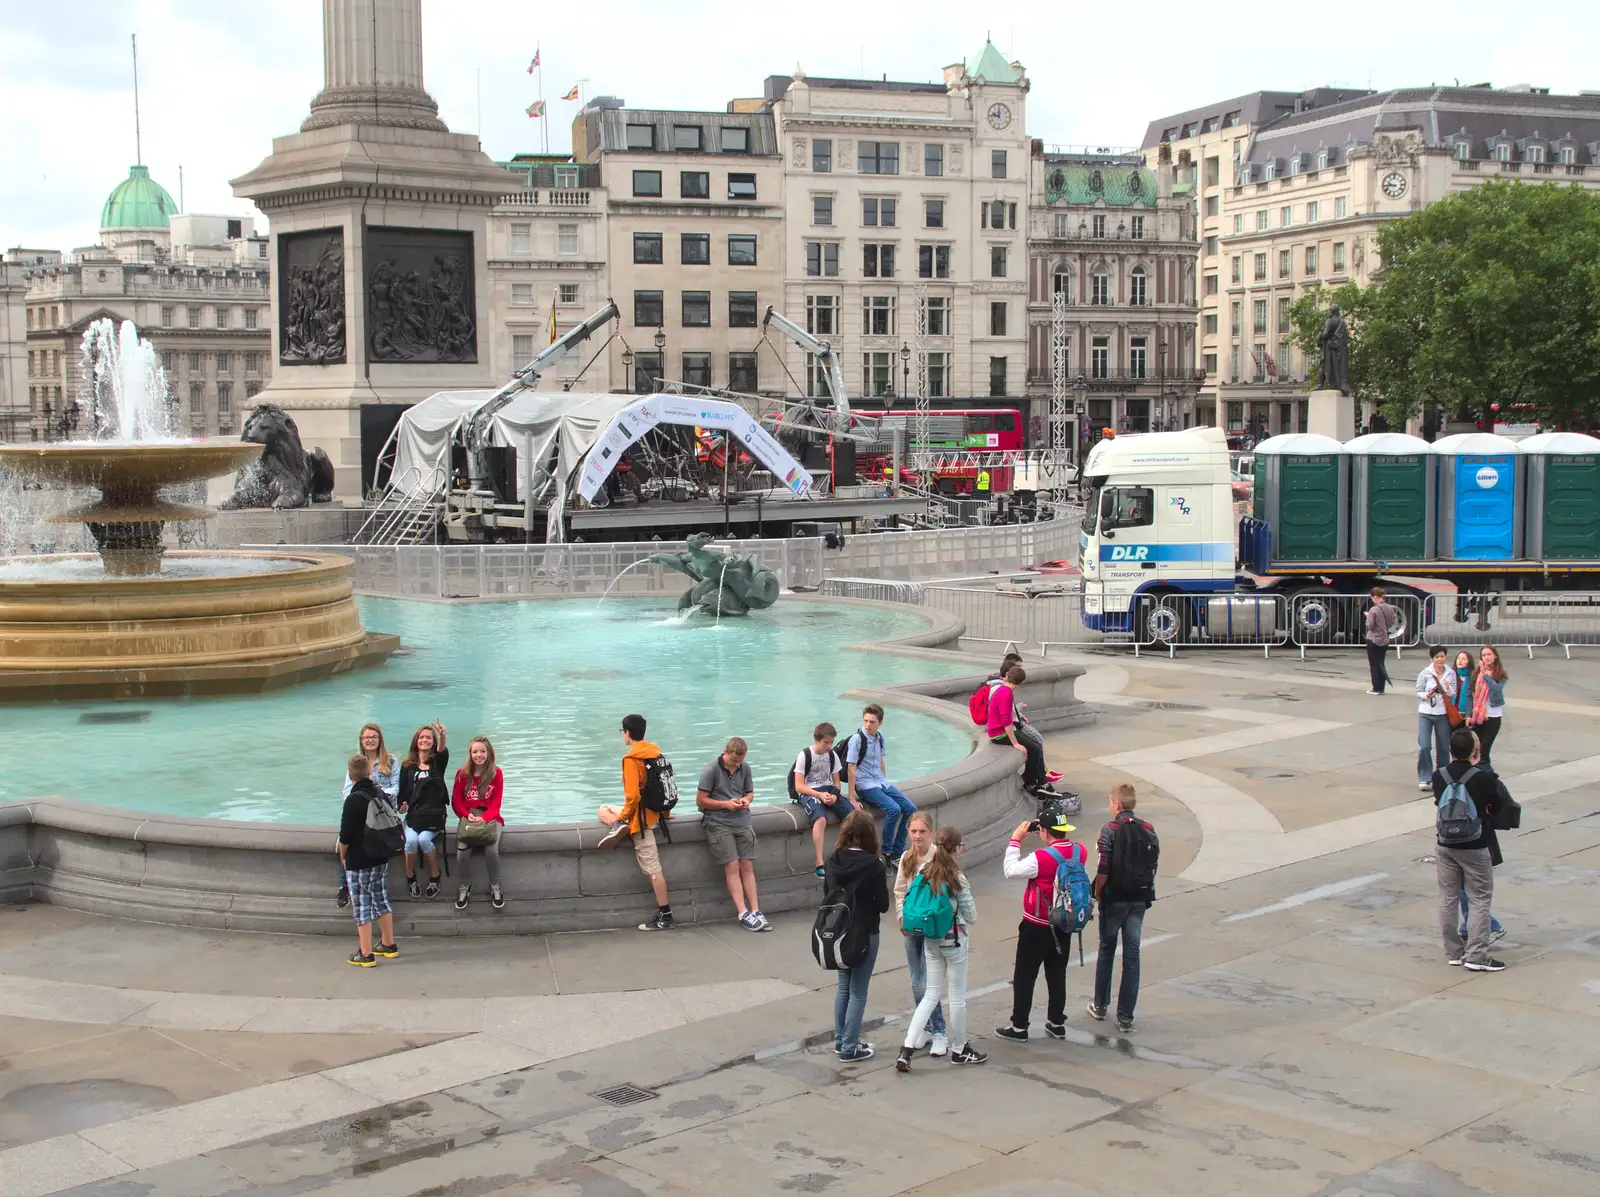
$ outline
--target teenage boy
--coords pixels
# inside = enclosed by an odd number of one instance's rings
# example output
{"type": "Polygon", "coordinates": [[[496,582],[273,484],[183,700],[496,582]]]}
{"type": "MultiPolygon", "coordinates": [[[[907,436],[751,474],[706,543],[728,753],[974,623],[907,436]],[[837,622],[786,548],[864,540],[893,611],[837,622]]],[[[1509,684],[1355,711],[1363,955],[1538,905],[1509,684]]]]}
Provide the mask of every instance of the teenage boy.
{"type": "Polygon", "coordinates": [[[1436,843],[1436,875],[1439,898],[1440,923],[1449,965],[1462,965],[1469,971],[1496,972],[1504,970],[1505,964],[1489,955],[1494,861],[1500,854],[1494,823],[1499,794],[1495,776],[1477,766],[1478,744],[1476,736],[1466,727],[1456,729],[1449,737],[1450,762],[1434,774],[1430,784],[1436,805],[1449,785],[1463,783],[1478,816],[1481,830],[1477,838],[1467,843],[1436,843]],[[1468,902],[1466,943],[1458,930],[1459,898],[1464,891],[1468,902]]]}
{"type": "Polygon", "coordinates": [[[707,845],[715,862],[723,867],[727,888],[737,911],[740,924],[753,931],[770,931],[772,927],[759,908],[754,868],[756,840],[750,808],[753,801],[753,778],[746,760],[748,745],[741,737],[731,737],[720,755],[702,770],[697,785],[696,804],[701,813],[707,845]]]}
{"type": "Polygon", "coordinates": [[[1026,673],[1021,664],[1012,664],[999,685],[993,688],[989,700],[987,729],[991,744],[1007,746],[1024,753],[1023,786],[1031,794],[1050,797],[1055,792],[1048,787],[1042,743],[1036,738],[1025,740],[1020,737],[1021,725],[1015,699],[1016,688],[1026,680],[1026,673]]]}
{"type": "MultiPolygon", "coordinates": [[[[1044,745],[1042,736],[1032,726],[1023,711],[1023,704],[1015,702],[1015,735],[1031,751],[1036,752],[1044,770],[1045,782],[1040,788],[1044,793],[1039,796],[1059,794],[1053,783],[1063,780],[1063,773],[1048,768],[1044,761],[1044,745]]],[[[1014,652],[1007,652],[1003,658],[999,670],[987,676],[985,680],[991,691],[991,698],[995,689],[1002,685],[1011,667],[1022,664],[1022,656],[1014,652]]]]}
{"type": "Polygon", "coordinates": [[[1053,1039],[1065,1039],[1066,1003],[1066,947],[1049,924],[1049,911],[1058,869],[1057,852],[1064,861],[1076,861],[1081,865],[1088,859],[1085,847],[1066,838],[1075,828],[1056,805],[1044,806],[1038,820],[1017,825],[1004,855],[1003,870],[1006,878],[1027,879],[1016,951],[1013,982],[1013,1010],[1010,1025],[996,1029],[1000,1038],[1026,1042],[1035,985],[1040,968],[1044,969],[1048,998],[1045,1034],[1053,1039]],[[1039,831],[1043,847],[1023,856],[1020,847],[1030,831],[1039,831]]]}
{"type": "Polygon", "coordinates": [[[601,819],[611,825],[611,830],[600,842],[600,847],[609,847],[624,834],[630,836],[639,868],[649,880],[659,909],[652,918],[638,927],[643,931],[670,930],[674,925],[666,881],[660,864],[655,831],[661,815],[643,806],[642,796],[646,778],[646,762],[661,757],[660,747],[646,739],[646,719],[640,714],[628,714],[622,720],[621,733],[625,749],[621,767],[625,802],[620,812],[611,807],[601,807],[601,819]]]}
{"type": "Polygon", "coordinates": [[[907,822],[917,807],[886,779],[885,742],[880,730],[884,717],[883,707],[870,703],[863,710],[861,731],[851,736],[846,759],[851,794],[856,802],[884,812],[883,853],[887,865],[897,866],[906,846],[907,822]]]}
{"type": "Polygon", "coordinates": [[[1132,1031],[1140,977],[1140,949],[1143,916],[1155,899],[1154,880],[1159,854],[1159,840],[1152,825],[1134,815],[1137,795],[1133,786],[1122,782],[1112,788],[1108,804],[1112,818],[1102,828],[1097,841],[1098,867],[1091,886],[1099,905],[1099,941],[1094,994],[1087,1011],[1096,1020],[1104,1020],[1110,1000],[1111,982],[1119,936],[1122,944],[1122,971],[1116,1006],[1117,1028],[1125,1034],[1132,1031]]]}
{"type": "Polygon", "coordinates": [[[820,878],[825,876],[823,850],[826,824],[829,818],[840,824],[856,808],[840,791],[838,766],[832,752],[837,733],[833,724],[824,721],[814,728],[812,745],[798,754],[793,767],[793,786],[800,805],[811,824],[815,861],[815,875],[820,878]]]}
{"type": "Polygon", "coordinates": [[[349,758],[347,774],[352,784],[343,806],[338,847],[339,857],[346,871],[346,881],[358,937],[358,950],[348,957],[348,963],[361,967],[374,967],[377,955],[395,959],[399,953],[394,941],[393,916],[387,890],[388,860],[370,858],[363,849],[369,803],[379,792],[370,777],[371,763],[362,752],[349,758]],[[378,943],[374,946],[372,924],[378,922],[380,935],[378,943]]]}

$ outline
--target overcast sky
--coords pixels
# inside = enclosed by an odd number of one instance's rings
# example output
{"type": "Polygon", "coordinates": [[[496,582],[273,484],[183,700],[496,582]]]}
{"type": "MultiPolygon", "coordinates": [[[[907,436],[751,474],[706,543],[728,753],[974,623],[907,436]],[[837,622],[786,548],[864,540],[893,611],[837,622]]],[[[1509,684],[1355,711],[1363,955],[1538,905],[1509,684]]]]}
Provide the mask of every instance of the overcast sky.
{"type": "MultiPolygon", "coordinates": [[[[481,133],[486,152],[499,159],[540,147],[540,125],[522,113],[538,93],[526,67],[537,45],[542,51],[551,150],[566,150],[577,105],[558,98],[581,79],[586,97],[611,93],[643,107],[721,109],[731,97],[759,95],[766,75],[792,72],[919,81],[938,79],[945,64],[975,58],[986,36],[1028,68],[1028,132],[1050,144],[1135,145],[1151,119],[1249,91],[1335,84],[1384,88],[1435,83],[1533,83],[1562,93],[1600,87],[1600,5],[1591,0],[1535,0],[1518,6],[1472,1],[1362,0],[1315,4],[1259,0],[1075,4],[1046,0],[988,3],[816,0],[804,4],[714,0],[601,0],[556,4],[509,0],[423,0],[426,83],[453,131],[481,133]]],[[[322,81],[321,0],[58,0],[52,3],[0,0],[0,45],[7,47],[0,79],[1,245],[68,249],[95,241],[102,200],[135,159],[130,34],[138,34],[144,163],[176,199],[182,165],[185,209],[198,212],[254,214],[227,184],[269,153],[272,137],[296,131],[322,81]]]]}

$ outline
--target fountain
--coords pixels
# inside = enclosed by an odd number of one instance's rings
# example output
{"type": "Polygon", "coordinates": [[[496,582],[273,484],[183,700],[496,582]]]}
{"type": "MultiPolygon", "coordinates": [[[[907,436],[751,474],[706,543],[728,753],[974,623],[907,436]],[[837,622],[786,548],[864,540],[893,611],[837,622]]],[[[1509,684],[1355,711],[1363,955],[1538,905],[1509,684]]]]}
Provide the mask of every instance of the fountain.
{"type": "Polygon", "coordinates": [[[399,644],[395,637],[369,634],[361,627],[348,576],[352,563],[343,556],[165,552],[162,537],[165,521],[211,518],[214,511],[164,498],[162,488],[231,473],[257,461],[263,446],[249,442],[184,441],[172,436],[165,380],[157,353],[131,323],[99,319],[82,340],[84,391],[78,409],[88,416],[94,440],[0,447],[0,470],[47,487],[95,487],[97,501],[48,516],[49,523],[86,524],[99,552],[0,558],[0,700],[237,691],[284,685],[383,661],[399,644]]]}
{"type": "Polygon", "coordinates": [[[747,615],[751,610],[771,607],[780,594],[779,579],[752,555],[730,553],[706,547],[713,538],[709,533],[695,533],[688,538],[686,549],[676,553],[651,554],[644,562],[664,565],[693,579],[695,584],[680,597],[679,611],[690,611],[697,607],[715,616],[719,624],[722,614],[747,615]]]}

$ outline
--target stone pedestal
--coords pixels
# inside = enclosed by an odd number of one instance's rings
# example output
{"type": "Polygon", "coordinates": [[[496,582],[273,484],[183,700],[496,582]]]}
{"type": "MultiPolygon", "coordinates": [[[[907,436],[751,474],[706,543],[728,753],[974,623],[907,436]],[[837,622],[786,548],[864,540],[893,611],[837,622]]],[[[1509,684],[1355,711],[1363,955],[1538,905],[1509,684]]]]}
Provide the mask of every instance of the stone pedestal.
{"type": "Polygon", "coordinates": [[[360,498],[360,409],[365,403],[412,404],[439,390],[497,387],[489,365],[488,215],[499,197],[515,189],[518,180],[488,159],[475,136],[451,134],[423,86],[420,0],[323,0],[325,82],[298,133],[274,139],[272,152],[259,166],[232,182],[235,194],[253,200],[269,219],[275,284],[272,300],[273,379],[257,401],[277,403],[295,418],[304,445],[322,447],[335,465],[335,499],[360,498]]]}
{"type": "Polygon", "coordinates": [[[1355,403],[1352,397],[1336,390],[1319,390],[1310,392],[1308,406],[1308,429],[1310,433],[1327,436],[1344,443],[1352,440],[1356,434],[1356,420],[1355,403]]]}

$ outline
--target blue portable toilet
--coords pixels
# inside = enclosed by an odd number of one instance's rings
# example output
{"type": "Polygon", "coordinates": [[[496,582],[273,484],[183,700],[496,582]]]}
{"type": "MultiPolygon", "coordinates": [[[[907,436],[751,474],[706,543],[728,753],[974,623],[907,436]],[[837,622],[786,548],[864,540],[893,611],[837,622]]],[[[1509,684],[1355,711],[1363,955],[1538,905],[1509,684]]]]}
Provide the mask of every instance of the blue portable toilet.
{"type": "Polygon", "coordinates": [[[1523,460],[1514,441],[1487,433],[1464,433],[1441,438],[1431,446],[1437,463],[1437,548],[1440,558],[1452,560],[1509,560],[1523,556],[1523,460]]]}

